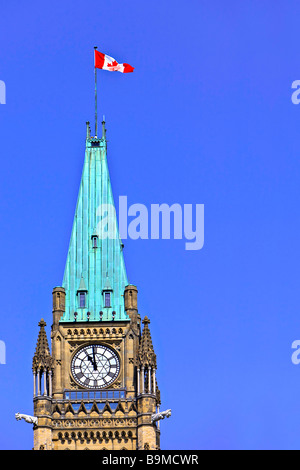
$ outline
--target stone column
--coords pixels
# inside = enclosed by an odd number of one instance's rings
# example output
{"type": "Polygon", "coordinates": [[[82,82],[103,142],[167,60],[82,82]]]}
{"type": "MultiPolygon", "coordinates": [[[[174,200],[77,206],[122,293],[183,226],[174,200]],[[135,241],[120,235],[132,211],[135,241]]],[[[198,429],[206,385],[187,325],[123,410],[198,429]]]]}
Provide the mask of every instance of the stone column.
{"type": "Polygon", "coordinates": [[[148,393],[151,394],[152,392],[152,382],[151,384],[152,376],[152,372],[151,374],[152,370],[150,366],[149,365],[148,372],[148,382],[149,386],[148,389],[148,393]]]}
{"type": "Polygon", "coordinates": [[[140,370],[138,367],[137,372],[137,394],[139,397],[140,393],[140,370]]]}
{"type": "Polygon", "coordinates": [[[40,369],[38,369],[37,378],[38,392],[38,396],[42,395],[41,394],[41,380],[40,373],[40,369]]]}
{"type": "Polygon", "coordinates": [[[50,369],[49,376],[49,396],[52,397],[52,372],[50,369]]]}
{"type": "Polygon", "coordinates": [[[43,395],[46,396],[47,396],[47,382],[46,377],[47,379],[46,375],[47,373],[45,369],[43,373],[44,379],[44,391],[43,395]]]}
{"type": "Polygon", "coordinates": [[[143,365],[142,370],[142,394],[146,393],[145,392],[145,369],[143,365]]]}
{"type": "Polygon", "coordinates": [[[34,371],[33,374],[33,396],[36,397],[36,371],[34,371]]]}

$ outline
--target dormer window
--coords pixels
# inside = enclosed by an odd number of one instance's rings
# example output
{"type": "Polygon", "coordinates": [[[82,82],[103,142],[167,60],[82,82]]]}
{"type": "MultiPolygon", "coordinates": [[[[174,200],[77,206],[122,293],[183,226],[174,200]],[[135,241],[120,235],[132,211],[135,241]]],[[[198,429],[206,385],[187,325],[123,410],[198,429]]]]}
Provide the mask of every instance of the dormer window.
{"type": "Polygon", "coordinates": [[[97,248],[98,246],[98,237],[97,235],[93,235],[92,238],[92,246],[93,248],[97,248]]]}
{"type": "Polygon", "coordinates": [[[109,292],[105,292],[104,295],[105,307],[110,307],[111,305],[111,293],[109,292]]]}
{"type": "Polygon", "coordinates": [[[77,300],[79,309],[80,308],[86,308],[87,306],[87,295],[88,291],[83,277],[82,275],[80,282],[77,292],[77,296],[78,300],[77,300]]]}
{"type": "Polygon", "coordinates": [[[85,308],[86,306],[86,293],[84,292],[79,292],[79,307],[81,308],[85,308]]]}

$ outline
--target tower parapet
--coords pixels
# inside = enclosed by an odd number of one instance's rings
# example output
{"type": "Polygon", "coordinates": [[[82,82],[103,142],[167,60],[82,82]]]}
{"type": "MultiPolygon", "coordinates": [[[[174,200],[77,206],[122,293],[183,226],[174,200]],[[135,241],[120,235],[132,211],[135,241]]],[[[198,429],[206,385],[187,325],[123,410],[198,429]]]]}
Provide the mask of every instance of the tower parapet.
{"type": "Polygon", "coordinates": [[[140,331],[140,316],[138,312],[138,302],[137,298],[138,294],[138,290],[136,286],[134,285],[128,285],[125,287],[124,294],[124,303],[125,311],[129,317],[131,321],[132,327],[138,331],[140,331]]]}
{"type": "Polygon", "coordinates": [[[58,326],[59,322],[63,315],[65,311],[65,295],[66,297],[65,289],[62,287],[55,287],[52,292],[53,298],[53,327],[55,330],[58,326]]]}

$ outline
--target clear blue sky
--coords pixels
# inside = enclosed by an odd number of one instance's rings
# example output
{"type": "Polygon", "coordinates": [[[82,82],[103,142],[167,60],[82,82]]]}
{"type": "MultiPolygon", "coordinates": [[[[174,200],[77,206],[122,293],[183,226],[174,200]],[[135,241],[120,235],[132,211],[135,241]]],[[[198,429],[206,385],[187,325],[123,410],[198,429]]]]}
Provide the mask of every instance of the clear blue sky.
{"type": "Polygon", "coordinates": [[[0,31],[0,79],[7,83],[7,105],[0,105],[1,299],[0,339],[7,344],[7,365],[0,365],[0,449],[32,449],[33,441],[32,426],[14,419],[15,412],[32,413],[32,379],[31,366],[41,317],[46,320],[49,339],[52,319],[52,287],[61,284],[84,156],[85,121],[93,123],[94,103],[93,47],[135,67],[133,75],[99,71],[99,112],[107,118],[108,154],[114,196],[127,195],[129,203],[205,204],[205,244],[201,251],[185,251],[183,240],[126,240],[124,254],[130,281],[138,286],[140,314],[150,316],[153,340],[158,359],[158,381],[162,396],[162,409],[172,408],[172,417],[162,423],[162,449],[291,449],[300,448],[300,368],[291,363],[291,343],[300,338],[300,107],[291,103],[291,82],[300,79],[299,26],[300,4],[293,0],[228,0],[166,0],[143,2],[139,0],[23,2],[1,2],[0,31]]]}

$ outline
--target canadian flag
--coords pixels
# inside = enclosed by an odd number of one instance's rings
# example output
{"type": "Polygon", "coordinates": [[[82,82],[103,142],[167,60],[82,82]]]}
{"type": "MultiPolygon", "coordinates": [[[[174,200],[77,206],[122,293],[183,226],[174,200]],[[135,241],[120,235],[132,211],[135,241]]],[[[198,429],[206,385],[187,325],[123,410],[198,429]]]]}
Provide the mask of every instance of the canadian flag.
{"type": "Polygon", "coordinates": [[[125,63],[120,64],[113,58],[96,50],[95,51],[95,68],[97,68],[110,71],[118,71],[122,73],[128,73],[133,72],[134,68],[130,65],[125,63]]]}

